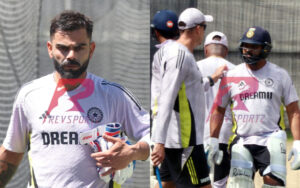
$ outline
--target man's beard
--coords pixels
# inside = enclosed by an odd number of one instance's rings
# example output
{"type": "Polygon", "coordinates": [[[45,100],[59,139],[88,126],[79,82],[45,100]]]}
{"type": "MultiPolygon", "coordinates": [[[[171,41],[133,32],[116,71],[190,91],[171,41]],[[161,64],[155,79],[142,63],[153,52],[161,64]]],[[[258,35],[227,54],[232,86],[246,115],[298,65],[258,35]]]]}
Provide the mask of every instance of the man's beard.
{"type": "Polygon", "coordinates": [[[62,78],[71,79],[79,78],[87,69],[89,62],[89,57],[82,65],[81,67],[80,63],[75,60],[69,60],[65,59],[62,63],[63,64],[58,63],[58,62],[54,57],[53,60],[55,69],[60,75],[62,78]],[[74,65],[79,66],[79,69],[75,70],[64,70],[64,68],[63,67],[67,65],[74,65]]]}

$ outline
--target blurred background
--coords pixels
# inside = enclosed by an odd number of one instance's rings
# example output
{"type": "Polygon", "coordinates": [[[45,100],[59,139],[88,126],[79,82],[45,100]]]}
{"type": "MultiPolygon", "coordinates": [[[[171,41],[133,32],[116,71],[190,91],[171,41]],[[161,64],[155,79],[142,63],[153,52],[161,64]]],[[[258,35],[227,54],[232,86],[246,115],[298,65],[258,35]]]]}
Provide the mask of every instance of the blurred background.
{"type": "MultiPolygon", "coordinates": [[[[9,121],[15,95],[21,85],[34,79],[48,74],[54,71],[53,62],[49,59],[46,44],[49,39],[50,20],[57,14],[66,9],[79,11],[90,17],[94,22],[93,40],[97,43],[94,55],[89,65],[89,71],[110,81],[116,82],[125,86],[136,96],[144,108],[148,111],[150,100],[150,49],[149,40],[150,32],[149,28],[150,22],[150,2],[146,0],[36,0],[0,0],[0,144],[4,139],[9,121]]],[[[132,188],[145,187],[149,187],[149,162],[144,162],[138,161],[133,178],[129,179],[124,187],[132,188]]],[[[26,187],[29,177],[29,169],[26,155],[16,174],[7,187],[10,188],[22,188],[26,187]]]]}

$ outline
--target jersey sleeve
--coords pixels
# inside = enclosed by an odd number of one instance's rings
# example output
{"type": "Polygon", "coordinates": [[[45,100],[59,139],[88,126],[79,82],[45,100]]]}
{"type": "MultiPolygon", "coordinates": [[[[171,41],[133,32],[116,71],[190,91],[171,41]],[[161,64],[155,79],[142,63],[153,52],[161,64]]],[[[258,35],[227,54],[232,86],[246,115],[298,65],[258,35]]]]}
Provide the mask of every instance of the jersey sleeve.
{"type": "Polygon", "coordinates": [[[286,106],[291,103],[299,100],[296,90],[291,78],[288,73],[284,70],[285,79],[283,79],[283,102],[285,106],[286,106]]]}
{"type": "Polygon", "coordinates": [[[205,93],[206,92],[208,91],[210,87],[213,87],[210,85],[210,81],[208,77],[202,77],[202,82],[204,89],[205,93]]]}
{"type": "Polygon", "coordinates": [[[214,103],[217,103],[220,107],[224,108],[228,107],[233,99],[232,98],[232,89],[236,87],[239,81],[239,79],[234,78],[233,75],[232,71],[236,66],[233,64],[223,59],[222,60],[224,61],[221,61],[216,69],[223,65],[225,65],[228,67],[228,71],[226,71],[223,73],[223,77],[220,79],[218,88],[216,91],[217,96],[215,98],[214,103]]]}
{"type": "Polygon", "coordinates": [[[151,138],[154,143],[160,143],[165,144],[166,139],[166,135],[170,122],[172,112],[175,102],[177,96],[181,85],[189,72],[189,68],[192,67],[189,63],[189,60],[185,60],[185,52],[180,50],[179,50],[177,55],[167,59],[164,63],[161,64],[161,78],[162,76],[160,96],[158,103],[158,111],[155,128],[152,132],[152,136],[151,138]]]}
{"type": "Polygon", "coordinates": [[[17,96],[14,104],[10,121],[5,139],[3,143],[3,145],[7,150],[19,153],[22,153],[26,151],[28,140],[29,130],[28,121],[27,117],[25,113],[24,100],[22,96],[21,91],[17,96]]]}
{"type": "Polygon", "coordinates": [[[116,98],[117,98],[116,109],[116,115],[117,119],[119,119],[123,127],[123,129],[128,137],[136,141],[144,140],[145,141],[149,143],[150,137],[150,116],[148,112],[141,107],[141,106],[135,97],[126,89],[122,87],[121,91],[116,98]]]}
{"type": "Polygon", "coordinates": [[[152,64],[152,68],[151,85],[151,102],[152,118],[154,118],[156,116],[157,112],[157,101],[160,89],[160,69],[159,64],[160,66],[160,59],[162,58],[159,58],[161,53],[162,49],[161,49],[155,53],[152,64]]]}
{"type": "Polygon", "coordinates": [[[232,87],[232,83],[229,81],[233,78],[231,77],[226,76],[222,78],[217,92],[217,95],[214,100],[214,104],[212,104],[216,107],[217,106],[223,107],[221,108],[226,108],[226,107],[229,103],[231,99],[231,93],[230,88],[232,87]]]}

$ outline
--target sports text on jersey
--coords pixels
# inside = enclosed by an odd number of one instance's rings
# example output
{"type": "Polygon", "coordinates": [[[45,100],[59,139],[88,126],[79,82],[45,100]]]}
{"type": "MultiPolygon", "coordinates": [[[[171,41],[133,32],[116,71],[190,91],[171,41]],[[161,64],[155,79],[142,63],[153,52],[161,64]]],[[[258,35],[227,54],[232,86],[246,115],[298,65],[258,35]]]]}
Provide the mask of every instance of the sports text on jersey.
{"type": "Polygon", "coordinates": [[[263,114],[243,114],[235,113],[234,115],[235,119],[237,122],[238,123],[263,123],[266,118],[267,117],[263,114]]]}
{"type": "Polygon", "coordinates": [[[270,99],[271,101],[273,93],[271,92],[266,92],[260,91],[260,92],[244,93],[239,94],[240,98],[240,100],[245,101],[245,100],[254,99],[270,99]]]}
{"type": "Polygon", "coordinates": [[[92,107],[88,110],[87,110],[86,114],[84,114],[85,112],[79,114],[81,115],[50,115],[48,111],[45,111],[39,118],[39,119],[43,119],[43,124],[53,124],[51,125],[58,124],[88,124],[99,123],[101,122],[103,118],[103,114],[102,110],[97,107],[92,107]]]}
{"type": "MultiPolygon", "coordinates": [[[[44,119],[43,123],[52,124],[73,124],[80,123],[78,124],[86,123],[90,123],[90,122],[87,116],[77,115],[59,115],[55,116],[48,116],[48,117],[44,119]]],[[[41,120],[41,117],[40,118],[41,120]]]]}

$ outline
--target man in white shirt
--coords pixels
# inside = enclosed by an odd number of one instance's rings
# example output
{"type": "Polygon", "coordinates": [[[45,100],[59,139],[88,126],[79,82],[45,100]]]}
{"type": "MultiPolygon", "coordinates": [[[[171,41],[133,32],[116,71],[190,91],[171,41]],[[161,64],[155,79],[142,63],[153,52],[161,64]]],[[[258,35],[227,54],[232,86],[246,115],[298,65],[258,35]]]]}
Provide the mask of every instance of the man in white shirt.
{"type": "Polygon", "coordinates": [[[160,91],[161,78],[160,73],[160,68],[163,55],[163,47],[167,44],[173,42],[178,38],[179,32],[177,24],[178,20],[176,13],[170,10],[161,10],[156,13],[153,18],[151,25],[151,31],[152,37],[156,39],[156,41],[160,43],[155,46],[159,49],[158,50],[154,55],[152,64],[151,85],[151,115],[153,120],[156,115],[157,113],[157,102],[160,91]]]}
{"type": "MultiPolygon", "coordinates": [[[[168,10],[160,10],[155,14],[151,23],[151,34],[152,38],[156,40],[158,44],[154,46],[159,49],[154,53],[151,69],[151,125],[152,127],[156,120],[158,98],[160,93],[161,81],[160,68],[165,45],[169,43],[173,42],[177,39],[179,35],[178,24],[178,17],[174,11],[168,10]]],[[[154,170],[154,174],[158,177],[157,170],[154,170]]],[[[159,185],[156,183],[156,188],[159,185]]]]}
{"type": "MultiPolygon", "coordinates": [[[[237,66],[232,70],[227,72],[227,75],[221,80],[219,92],[216,99],[216,104],[213,108],[213,113],[211,117],[210,132],[212,139],[218,139],[225,112],[226,107],[232,100],[234,117],[237,124],[236,132],[237,136],[232,147],[231,154],[231,166],[228,187],[253,187],[253,175],[258,170],[264,181],[264,188],[282,187],[286,185],[286,133],[281,128],[279,124],[280,120],[280,107],[282,103],[284,104],[289,118],[290,126],[294,139],[293,147],[289,158],[294,154],[294,160],[291,165],[295,170],[300,168],[300,114],[298,104],[298,96],[292,81],[287,71],[268,61],[266,59],[272,48],[270,35],[268,31],[260,27],[256,26],[247,29],[240,41],[240,50],[244,63],[237,66]]],[[[212,148],[212,153],[216,153],[216,149],[212,148]]]]}
{"type": "Polygon", "coordinates": [[[24,152],[28,151],[31,175],[29,187],[75,187],[106,188],[114,185],[112,181],[107,185],[99,176],[96,166],[111,168],[103,176],[108,175],[126,167],[134,160],[146,160],[149,155],[150,126],[149,115],[139,104],[132,94],[120,85],[109,82],[86,71],[89,61],[93,54],[96,45],[92,40],[93,22],[83,14],[71,11],[64,11],[51,21],[50,32],[50,40],[47,44],[49,56],[54,61],[55,72],[24,85],[20,90],[17,96],[13,107],[12,114],[6,137],[2,146],[0,154],[1,168],[0,173],[1,187],[5,185],[12,176],[21,160],[24,152]],[[89,145],[79,145],[79,133],[113,122],[119,122],[122,126],[122,131],[138,142],[133,145],[129,145],[119,138],[102,135],[105,140],[113,143],[111,148],[103,152],[93,153],[89,145]]]}
{"type": "Polygon", "coordinates": [[[179,17],[178,24],[180,35],[179,39],[175,42],[171,42],[163,46],[162,50],[161,63],[159,69],[161,79],[159,96],[157,103],[157,110],[156,121],[153,125],[152,132],[152,140],[155,144],[151,157],[154,166],[161,164],[160,171],[163,187],[210,187],[210,183],[207,164],[204,151],[203,144],[204,113],[203,108],[205,104],[204,97],[204,88],[202,84],[202,76],[196,64],[194,57],[192,53],[195,47],[201,44],[206,26],[206,22],[210,22],[213,20],[212,16],[205,15],[196,8],[188,8],[181,13],[179,17]]]}
{"type": "MultiPolygon", "coordinates": [[[[204,44],[204,51],[206,59],[196,62],[203,76],[208,76],[212,74],[220,67],[226,65],[230,70],[236,66],[225,59],[228,53],[228,41],[226,35],[221,32],[213,31],[207,35],[204,44]]],[[[221,151],[223,151],[223,158],[221,164],[216,164],[214,167],[214,176],[213,185],[216,188],[225,188],[227,180],[229,174],[230,164],[230,160],[228,150],[228,145],[229,139],[232,134],[232,125],[233,127],[232,116],[230,106],[226,107],[225,119],[220,132],[220,136],[218,142],[218,146],[221,151]]],[[[219,88],[220,81],[219,79],[216,83],[205,92],[205,103],[206,101],[205,110],[205,116],[204,139],[204,146],[206,150],[210,142],[210,132],[209,130],[211,110],[212,107],[219,88]]]]}

